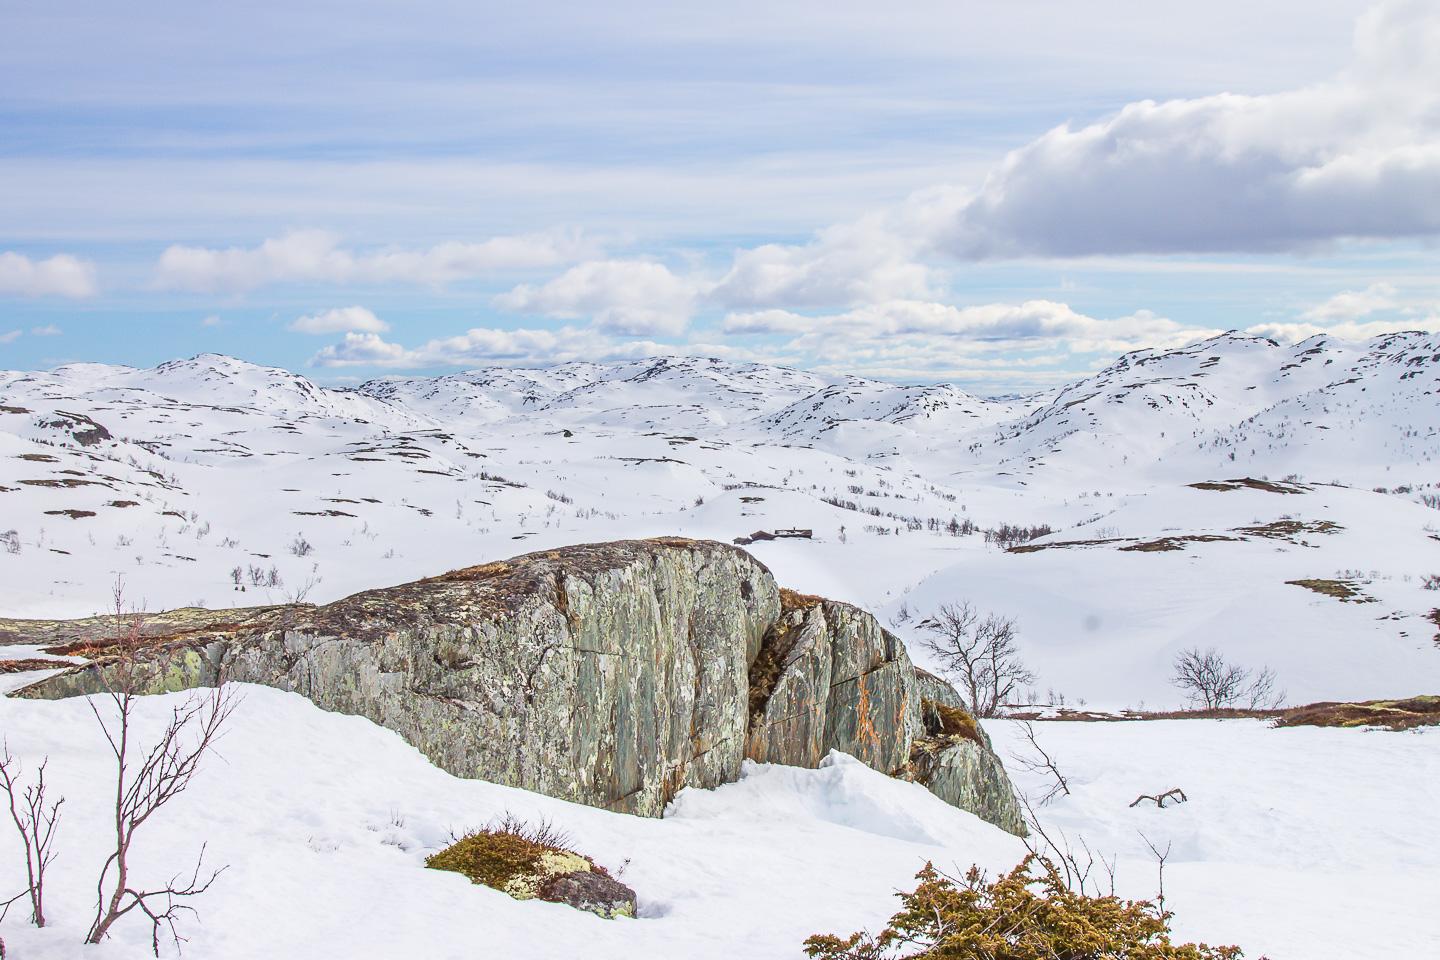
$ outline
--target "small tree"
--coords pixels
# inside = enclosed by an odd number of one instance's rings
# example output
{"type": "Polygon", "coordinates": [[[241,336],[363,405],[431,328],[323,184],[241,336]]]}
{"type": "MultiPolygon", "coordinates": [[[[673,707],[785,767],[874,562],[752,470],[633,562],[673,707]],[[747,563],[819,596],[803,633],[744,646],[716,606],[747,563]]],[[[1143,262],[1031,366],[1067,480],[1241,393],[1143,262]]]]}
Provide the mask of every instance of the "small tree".
{"type": "Polygon", "coordinates": [[[143,637],[141,617],[124,615],[123,586],[117,579],[114,600],[117,628],[129,621],[116,642],[105,695],[88,701],[116,760],[113,811],[116,838],[97,881],[97,913],[86,937],[86,943],[101,943],[118,920],[137,909],[152,923],[152,946],[157,957],[163,931],[178,945],[183,939],[174,926],[180,913],[194,909],[179,901],[205,892],[224,869],[210,871],[202,880],[204,844],[188,881],[177,874],[162,886],[146,889],[136,886],[130,873],[130,857],[138,831],[161,809],[189,786],[203,756],[212,750],[226,721],[239,702],[223,684],[176,707],[160,738],[144,753],[135,743],[134,708],[148,670],[141,654],[143,637]],[[109,711],[97,705],[108,703],[109,711]]]}
{"type": "Polygon", "coordinates": [[[1197,647],[1177,654],[1173,664],[1172,684],[1183,691],[1191,702],[1199,704],[1204,710],[1215,710],[1242,706],[1252,709],[1272,709],[1284,702],[1284,692],[1276,690],[1276,674],[1266,666],[1258,672],[1230,663],[1213,647],[1201,652],[1197,647]]]}
{"type": "Polygon", "coordinates": [[[31,918],[37,927],[45,927],[44,896],[46,871],[54,856],[53,845],[64,797],[52,801],[48,799],[45,775],[48,758],[40,763],[34,783],[22,787],[18,781],[21,771],[19,761],[12,756],[7,743],[0,746],[0,788],[5,795],[11,820],[20,838],[26,864],[27,888],[11,899],[0,903],[0,918],[14,901],[28,896],[31,906],[31,918]]]}
{"type": "Polygon", "coordinates": [[[969,602],[957,605],[943,604],[935,615],[919,624],[928,631],[921,644],[938,662],[940,671],[959,686],[975,717],[993,717],[1018,686],[1033,682],[1034,676],[1023,664],[1018,654],[1014,619],[987,614],[982,618],[969,602]]]}

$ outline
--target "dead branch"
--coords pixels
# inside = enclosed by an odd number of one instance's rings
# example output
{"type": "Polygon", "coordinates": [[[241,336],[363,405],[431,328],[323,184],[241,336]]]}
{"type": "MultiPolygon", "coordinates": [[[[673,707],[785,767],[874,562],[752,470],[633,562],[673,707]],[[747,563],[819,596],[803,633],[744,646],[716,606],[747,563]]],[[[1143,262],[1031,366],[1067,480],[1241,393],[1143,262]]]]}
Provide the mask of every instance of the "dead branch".
{"type": "Polygon", "coordinates": [[[48,801],[45,775],[48,764],[48,757],[39,764],[34,783],[21,787],[17,780],[21,773],[20,763],[9,753],[8,742],[0,746],[0,790],[4,791],[11,820],[20,838],[26,862],[27,888],[21,893],[0,905],[0,919],[12,903],[28,895],[31,904],[32,920],[38,928],[46,924],[44,909],[45,873],[55,854],[53,846],[64,796],[52,802],[48,801]]]}
{"type": "Polygon", "coordinates": [[[1059,795],[1070,795],[1068,779],[1060,772],[1054,758],[1039,744],[1031,721],[1016,721],[1020,726],[1027,742],[1035,753],[1031,757],[1013,752],[1011,756],[1021,768],[1028,772],[1046,775],[1051,781],[1046,792],[1039,800],[1039,805],[1044,806],[1059,795]]]}
{"type": "MultiPolygon", "coordinates": [[[[131,615],[126,633],[116,641],[117,661],[106,693],[88,701],[116,762],[114,803],[115,845],[103,864],[97,883],[97,913],[86,937],[87,943],[100,943],[119,919],[137,909],[152,922],[152,945],[158,957],[161,934],[166,931],[177,946],[183,941],[174,925],[180,913],[195,911],[179,900],[204,893],[223,871],[223,867],[201,879],[205,848],[203,844],[189,881],[181,882],[178,875],[160,888],[145,890],[132,884],[129,861],[137,833],[148,820],[190,785],[204,756],[213,750],[223,728],[240,701],[223,684],[172,708],[172,716],[157,742],[142,754],[134,741],[134,705],[142,690],[145,665],[141,662],[142,624],[139,615],[131,615]],[[103,712],[98,704],[108,701],[110,709],[103,712]]],[[[117,580],[115,595],[117,623],[124,622],[123,589],[117,580]]]]}
{"type": "Polygon", "coordinates": [[[1158,893],[1156,901],[1157,909],[1161,916],[1165,916],[1165,895],[1163,874],[1166,863],[1172,847],[1172,843],[1167,841],[1165,849],[1163,853],[1141,832],[1140,835],[1157,861],[1158,881],[1158,893]]]}
{"type": "Polygon", "coordinates": [[[1154,802],[1159,808],[1165,808],[1167,800],[1172,800],[1176,803],[1188,802],[1188,798],[1182,789],[1174,788],[1163,793],[1155,795],[1140,795],[1128,806],[1132,808],[1147,800],[1154,802]]]}
{"type": "Polygon", "coordinates": [[[1103,856],[1097,857],[1083,837],[1076,838],[1080,850],[1074,848],[1064,830],[1058,830],[1059,842],[1043,826],[1028,799],[1022,795],[1020,799],[1027,813],[1030,826],[1051,853],[1047,856],[1031,838],[1022,841],[1029,853],[1052,864],[1068,889],[1084,895],[1105,896],[1098,880],[1093,883],[1094,893],[1090,894],[1091,876],[1098,862],[1108,877],[1110,895],[1114,894],[1115,873],[1118,855],[1114,855],[1107,861],[1103,856]]]}

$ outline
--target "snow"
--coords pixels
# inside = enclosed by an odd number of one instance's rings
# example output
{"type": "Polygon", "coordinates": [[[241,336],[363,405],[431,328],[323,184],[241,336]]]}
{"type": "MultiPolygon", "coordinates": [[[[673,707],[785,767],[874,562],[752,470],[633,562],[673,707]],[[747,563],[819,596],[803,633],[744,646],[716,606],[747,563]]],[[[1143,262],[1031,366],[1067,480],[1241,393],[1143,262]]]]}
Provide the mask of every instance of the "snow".
{"type": "MultiPolygon", "coordinates": [[[[317,601],[562,544],[673,534],[726,541],[764,529],[813,528],[814,539],[759,541],[747,547],[788,587],[854,602],[878,614],[925,664],[920,622],[941,604],[964,601],[1016,620],[1021,655],[1037,675],[1030,697],[1104,709],[1182,705],[1168,678],[1177,651],[1213,647],[1234,663],[1273,669],[1292,703],[1437,693],[1436,594],[1422,580],[1440,571],[1440,514],[1421,500],[1440,494],[1440,339],[1415,332],[1355,343],[1319,338],[1291,346],[1231,334],[1178,350],[1129,353],[1085,380],[1045,395],[987,400],[950,385],[905,386],[713,359],[673,358],[372,381],[354,390],[329,390],[287,371],[208,354],[146,370],[90,363],[0,377],[0,616],[73,617],[104,611],[116,575],[145,609],[317,601]],[[1055,532],[1018,554],[944,529],[951,520],[1052,526],[1055,532]],[[1196,489],[1194,482],[1292,475],[1294,491],[1196,489]],[[1370,601],[1350,604],[1286,581],[1345,579],[1370,601]],[[74,416],[103,424],[112,439],[81,443],[74,416]],[[1121,549],[1169,537],[1180,550],[1121,549]],[[1301,522],[1287,537],[1245,531],[1301,522]]],[[[741,783],[679,796],[664,820],[637,820],[440,773],[388,731],[253,687],[216,761],[145,842],[144,868],[164,876],[188,866],[202,838],[230,869],[204,904],[187,957],[427,956],[575,956],[797,957],[803,936],[881,924],[921,863],[1006,869],[1023,851],[1014,838],[838,755],[815,771],[749,765],[741,783]],[[521,903],[420,868],[425,852],[505,811],[554,820],[640,891],[642,919],[607,922],[541,903],[521,903]]],[[[1154,864],[1138,833],[1173,846],[1165,887],[1183,936],[1235,943],[1273,959],[1433,954],[1440,938],[1423,897],[1439,877],[1436,734],[1270,728],[1259,721],[1045,722],[1035,728],[1073,778],[1074,792],[1040,811],[1054,827],[1119,860],[1122,893],[1153,896],[1154,864]],[[1191,802],[1165,810],[1127,805],[1140,793],[1183,787],[1191,802]]],[[[3,930],[15,958],[74,957],[103,843],[103,753],[85,704],[0,700],[0,732],[29,764],[46,755],[67,798],[66,848],[55,868],[55,931],[30,931],[12,913],[3,930]]],[[[144,929],[130,927],[93,956],[132,957],[149,949],[144,929]]],[[[13,881],[12,838],[0,830],[0,893],[13,881]]],[[[1008,764],[1016,733],[1002,722],[989,728],[1008,764]]],[[[141,707],[153,726],[175,698],[155,698],[141,707]]],[[[4,660],[43,655],[34,647],[0,646],[4,660]]],[[[0,674],[0,692],[37,678],[0,674]]]]}
{"type": "MultiPolygon", "coordinates": [[[[1039,810],[1048,831],[1084,841],[1097,853],[1118,856],[1117,886],[1122,895],[1154,896],[1157,870],[1144,838],[1170,851],[1165,871],[1166,906],[1176,912],[1175,932],[1188,939],[1239,943],[1249,957],[1308,958],[1433,955],[1440,946],[1440,923],[1431,896],[1440,877],[1440,853],[1425,839],[1440,829],[1440,748],[1434,728],[1408,733],[1307,728],[1277,729],[1257,720],[1176,720],[1135,722],[1043,722],[1032,725],[1041,744],[1070,778],[1072,793],[1039,810]],[[1137,795],[1182,788],[1190,801],[1160,809],[1148,802],[1130,808],[1137,795]]],[[[1014,721],[993,721],[986,724],[1003,758],[1030,751],[1014,721]]],[[[1041,795],[1042,778],[1006,762],[1019,790],[1041,795]]]]}
{"type": "MultiPolygon", "coordinates": [[[[893,910],[892,891],[907,884],[927,859],[1006,866],[1024,852],[1016,839],[940,801],[920,787],[885,777],[843,756],[814,771],[750,765],[743,780],[710,792],[684,791],[663,821],[615,814],[443,773],[394,735],[362,719],[323,712],[296,695],[245,686],[244,699],[219,752],[186,794],[140,834],[137,868],[144,876],[164,878],[191,865],[201,842],[208,840],[207,862],[230,865],[215,888],[198,901],[200,921],[184,925],[185,957],[218,960],[267,957],[474,957],[479,943],[487,955],[542,958],[578,956],[799,957],[802,940],[812,933],[883,921],[893,910]],[[423,869],[424,856],[448,844],[450,836],[508,813],[531,820],[549,819],[572,836],[576,847],[622,875],[640,896],[640,919],[607,921],[560,905],[517,901],[453,874],[423,869]]],[[[27,960],[74,958],[93,909],[93,875],[104,849],[106,759],[98,728],[83,702],[34,703],[0,700],[0,722],[13,751],[27,759],[50,755],[49,778],[67,796],[60,859],[55,862],[49,899],[54,925],[40,932],[12,921],[2,928],[13,956],[27,960]]],[[[126,923],[93,957],[140,957],[150,950],[146,923],[126,923]]],[[[142,700],[140,711],[152,736],[180,695],[142,700]]],[[[0,831],[0,865],[16,863],[15,837],[0,831]]]]}
{"type": "MultiPolygon", "coordinates": [[[[663,819],[633,818],[445,774],[389,732],[359,718],[323,712],[298,696],[248,685],[228,733],[189,791],[140,833],[135,864],[142,877],[163,878],[189,867],[205,841],[208,862],[229,867],[183,927],[185,957],[212,960],[317,956],[471,958],[481,943],[487,955],[541,958],[658,956],[798,958],[805,935],[882,925],[925,860],[952,872],[976,863],[991,871],[1007,869],[1024,854],[1021,842],[909,784],[891,779],[839,754],[814,771],[749,763],[741,781],[710,791],[683,790],[663,819]],[[638,891],[640,919],[607,921],[552,904],[515,901],[452,874],[424,870],[423,859],[458,833],[506,814],[551,821],[638,891]]],[[[1073,793],[1040,810],[1049,831],[1116,860],[1121,895],[1151,897],[1156,891],[1155,865],[1139,834],[1170,850],[1164,885],[1181,936],[1242,944],[1251,958],[1325,960],[1375,954],[1426,956],[1440,940],[1430,894],[1440,876],[1440,850],[1424,840],[1440,830],[1440,756],[1433,732],[1398,734],[1309,729],[1277,730],[1257,721],[1157,721],[1120,723],[1039,722],[1036,733],[1071,779],[1073,793]],[[1137,793],[1183,787],[1191,801],[1163,809],[1127,806],[1137,793]]],[[[53,926],[37,931],[11,917],[2,929],[14,957],[30,960],[74,958],[93,909],[93,878],[105,845],[105,746],[84,702],[0,701],[0,725],[12,750],[31,764],[49,755],[51,782],[67,796],[61,844],[48,893],[53,926]]],[[[132,919],[90,957],[130,958],[149,954],[147,924],[132,919]]],[[[182,694],[141,700],[142,732],[151,738],[182,694]]],[[[988,723],[1002,757],[1022,748],[1012,722],[988,723]]],[[[16,838],[0,830],[0,875],[13,887],[16,838]]],[[[1021,787],[1037,792],[1038,780],[1014,770],[1021,787]]]]}

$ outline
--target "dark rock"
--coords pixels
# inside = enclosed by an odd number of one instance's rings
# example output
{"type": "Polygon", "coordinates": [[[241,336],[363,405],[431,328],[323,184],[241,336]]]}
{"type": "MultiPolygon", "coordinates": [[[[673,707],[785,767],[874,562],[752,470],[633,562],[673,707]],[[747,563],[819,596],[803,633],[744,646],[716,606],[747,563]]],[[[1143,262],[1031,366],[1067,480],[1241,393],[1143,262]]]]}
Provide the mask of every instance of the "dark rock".
{"type": "Polygon", "coordinates": [[[632,889],[610,876],[592,871],[576,871],[551,877],[540,886],[537,896],[542,900],[564,904],[609,918],[622,916],[634,918],[636,911],[636,894],[632,889]]]}

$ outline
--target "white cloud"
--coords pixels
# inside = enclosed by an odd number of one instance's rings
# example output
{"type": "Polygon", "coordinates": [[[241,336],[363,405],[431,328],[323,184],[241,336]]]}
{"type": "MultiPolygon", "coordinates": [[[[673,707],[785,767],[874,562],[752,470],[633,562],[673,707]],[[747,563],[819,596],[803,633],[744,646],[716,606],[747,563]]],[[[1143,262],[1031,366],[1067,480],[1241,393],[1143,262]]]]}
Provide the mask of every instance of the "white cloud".
{"type": "Polygon", "coordinates": [[[1351,67],[1331,81],[1283,93],[1255,96],[1224,94],[1196,99],[1132,103],[1107,120],[1081,127],[1061,126],[1007,155],[972,196],[948,199],[948,222],[935,237],[938,247],[960,258],[1301,249],[1343,238],[1397,238],[1440,233],[1440,9],[1433,0],[1399,0],[1378,5],[1358,21],[1351,67]]]}
{"type": "Polygon", "coordinates": [[[929,268],[914,260],[916,242],[904,239],[885,215],[873,215],[851,224],[836,225],[819,232],[814,241],[803,245],[768,244],[737,252],[730,270],[711,292],[712,299],[729,307],[826,307],[933,295],[933,282],[929,268]]]}
{"type": "Polygon", "coordinates": [[[560,319],[590,319],[597,329],[624,335],[677,335],[686,329],[700,291],[698,281],[673,274],[664,264],[638,260],[603,260],[578,264],[541,286],[521,285],[495,298],[496,305],[510,311],[538,314],[560,319]]]}
{"type": "Polygon", "coordinates": [[[988,348],[1042,345],[1081,353],[1128,350],[1146,346],[1161,347],[1178,346],[1216,332],[1190,328],[1143,310],[1121,318],[1099,319],[1080,314],[1066,304],[1038,299],[1017,304],[990,304],[959,307],[931,301],[899,300],[859,307],[845,313],[811,317],[775,310],[727,315],[722,328],[729,334],[775,333],[798,336],[790,347],[832,356],[863,345],[921,337],[929,347],[953,350],[962,342],[988,348]]]}
{"type": "Polygon", "coordinates": [[[1398,292],[1394,286],[1384,282],[1372,284],[1363,291],[1344,291],[1336,294],[1324,302],[1304,311],[1302,317],[1308,320],[1320,322],[1356,319],[1383,310],[1395,309],[1399,304],[1396,298],[1398,292]]]}
{"type": "Polygon", "coordinates": [[[23,331],[19,329],[15,329],[4,333],[0,333],[0,344],[8,344],[13,342],[23,335],[23,331]]]}
{"type": "Polygon", "coordinates": [[[301,316],[291,323],[287,329],[296,332],[311,334],[330,334],[348,332],[382,333],[389,330],[389,326],[368,309],[359,305],[328,310],[320,313],[301,316]]]}
{"type": "Polygon", "coordinates": [[[55,324],[47,324],[47,325],[32,327],[29,333],[33,336],[42,337],[58,336],[64,332],[55,324]]]}
{"type": "Polygon", "coordinates": [[[43,260],[34,260],[22,254],[7,251],[0,253],[0,294],[18,294],[24,296],[58,296],[77,299],[94,296],[98,291],[94,264],[67,254],[56,255],[43,260]]]}
{"type": "Polygon", "coordinates": [[[221,326],[225,323],[220,316],[212,314],[203,318],[200,322],[203,327],[212,328],[221,326]]]}
{"type": "Polygon", "coordinates": [[[611,360],[677,352],[677,348],[648,341],[616,341],[588,329],[564,328],[558,330],[473,328],[458,336],[434,339],[412,349],[392,343],[373,333],[349,332],[340,343],[325,347],[311,359],[312,365],[324,367],[352,367],[430,368],[505,365],[543,365],[578,360],[611,360]]]}
{"type": "Polygon", "coordinates": [[[1261,324],[1247,328],[1246,332],[1258,336],[1264,336],[1281,341],[1296,342],[1321,334],[1345,340],[1362,340],[1380,335],[1412,331],[1440,332],[1440,315],[1397,320],[1346,321],[1332,324],[1323,324],[1296,322],[1277,322],[1261,324]]]}
{"type": "Polygon", "coordinates": [[[592,245],[578,234],[561,232],[498,237],[475,243],[448,242],[417,250],[387,249],[362,253],[340,246],[340,237],[322,230],[299,230],[263,241],[257,247],[220,249],[174,245],[164,250],[157,264],[155,282],[160,288],[208,292],[242,292],[273,283],[308,282],[333,284],[398,282],[437,287],[461,280],[503,271],[553,266],[579,258],[592,250],[592,245]]]}

